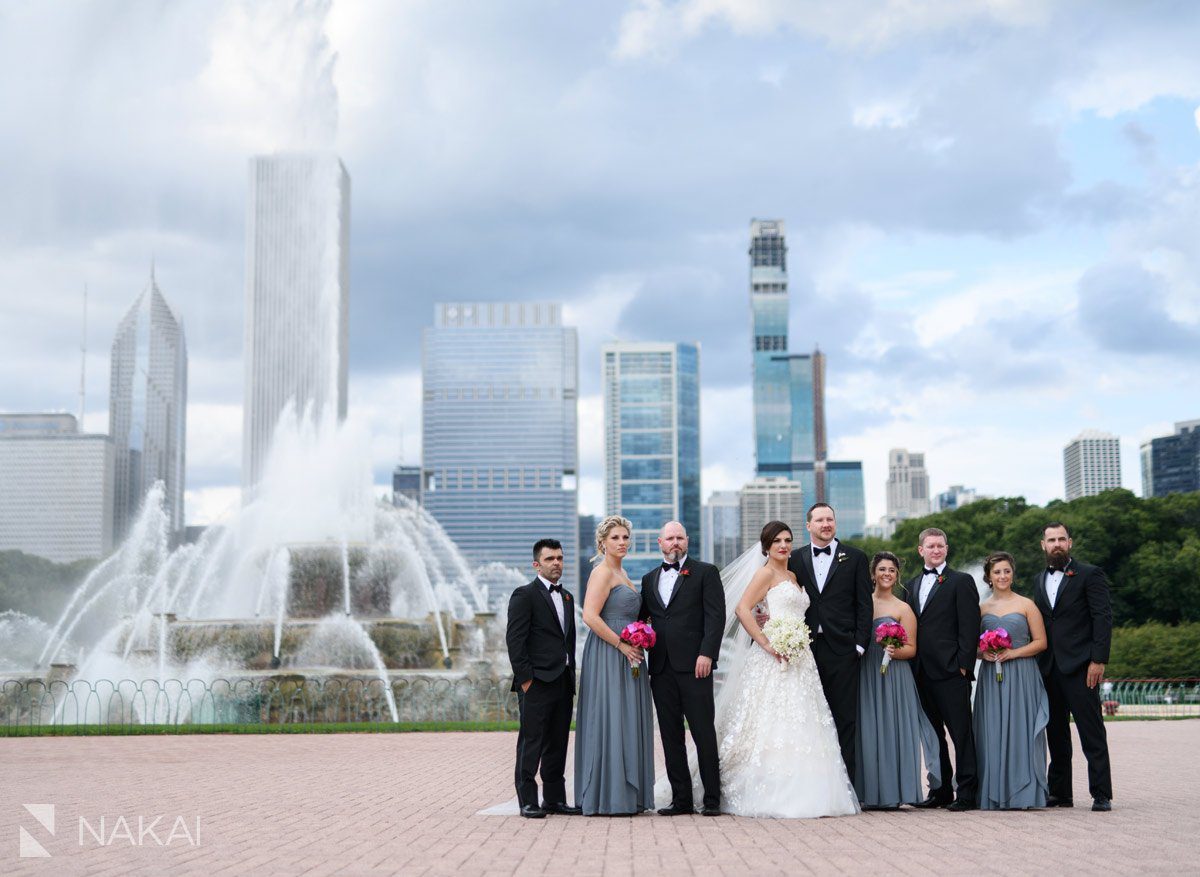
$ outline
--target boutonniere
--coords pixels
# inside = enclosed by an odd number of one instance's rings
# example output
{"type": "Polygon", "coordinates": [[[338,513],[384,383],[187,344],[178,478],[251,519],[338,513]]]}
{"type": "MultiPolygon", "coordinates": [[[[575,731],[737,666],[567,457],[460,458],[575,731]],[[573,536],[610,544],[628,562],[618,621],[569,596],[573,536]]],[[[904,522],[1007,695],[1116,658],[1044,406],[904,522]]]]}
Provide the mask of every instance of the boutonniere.
{"type": "Polygon", "coordinates": [[[564,590],[562,593],[563,598],[568,601],[572,599],[569,593],[564,590]]]}
{"type": "Polygon", "coordinates": [[[840,562],[844,561],[847,557],[847,554],[844,552],[839,552],[836,559],[840,562]]]}
{"type": "Polygon", "coordinates": [[[689,568],[682,568],[679,573],[680,576],[689,576],[691,572],[689,568]]]}
{"type": "Polygon", "coordinates": [[[945,579],[945,575],[944,574],[937,576],[936,582],[939,584],[944,583],[945,579]]]}
{"type": "Polygon", "coordinates": [[[1072,569],[1068,569],[1065,573],[1067,577],[1073,577],[1076,575],[1076,571],[1072,569]]]}

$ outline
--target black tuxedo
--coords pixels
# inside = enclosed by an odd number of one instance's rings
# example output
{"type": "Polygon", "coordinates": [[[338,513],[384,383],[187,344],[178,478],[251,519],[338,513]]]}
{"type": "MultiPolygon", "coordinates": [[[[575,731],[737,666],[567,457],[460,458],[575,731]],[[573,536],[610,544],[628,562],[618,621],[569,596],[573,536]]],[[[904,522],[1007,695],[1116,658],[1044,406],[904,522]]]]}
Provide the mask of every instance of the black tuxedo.
{"type": "Polygon", "coordinates": [[[956,784],[958,799],[977,804],[977,762],[971,710],[971,682],[974,677],[981,623],[978,591],[973,577],[946,565],[932,586],[922,610],[920,602],[920,591],[923,575],[917,575],[907,583],[907,600],[917,618],[916,681],[921,704],[938,737],[942,784],[929,795],[944,801],[951,801],[956,784]],[[954,743],[956,770],[952,769],[946,732],[954,743]]]}
{"type": "Polygon", "coordinates": [[[856,767],[855,750],[859,685],[859,646],[865,651],[870,641],[873,604],[868,561],[863,551],[839,541],[834,545],[824,587],[818,587],[813,560],[813,546],[807,544],[793,551],[787,566],[808,593],[810,604],[805,620],[812,634],[812,649],[824,693],[836,725],[842,757],[850,778],[854,780],[856,767]]]}
{"type": "Polygon", "coordinates": [[[520,728],[518,737],[515,779],[520,805],[539,805],[535,778],[540,764],[544,804],[566,804],[564,772],[575,688],[575,636],[574,602],[569,592],[562,590],[565,627],[560,624],[551,594],[539,578],[514,590],[510,598],[506,639],[513,675],[512,690],[517,691],[520,705],[520,728]],[[532,681],[527,691],[520,691],[526,681],[532,681]]]}
{"type": "Polygon", "coordinates": [[[1097,688],[1087,688],[1086,679],[1089,662],[1108,664],[1111,643],[1112,619],[1109,582],[1101,568],[1072,559],[1068,561],[1052,608],[1048,596],[1045,570],[1038,573],[1034,582],[1034,600],[1044,619],[1049,647],[1037,657],[1050,702],[1047,741],[1049,750],[1048,791],[1051,796],[1067,800],[1072,799],[1070,719],[1073,715],[1088,765],[1089,789],[1094,798],[1112,799],[1111,770],[1106,735],[1097,688]]]}
{"type": "Polygon", "coordinates": [[[699,680],[694,673],[698,656],[711,657],[715,671],[724,630],[726,610],[723,584],[716,566],[687,557],[680,571],[666,605],[658,594],[661,565],[641,578],[642,617],[649,619],[658,637],[649,653],[649,672],[674,806],[691,810],[694,804],[684,736],[685,717],[697,750],[699,772],[704,788],[704,807],[719,808],[720,799],[719,762],[714,721],[713,674],[699,680]]]}

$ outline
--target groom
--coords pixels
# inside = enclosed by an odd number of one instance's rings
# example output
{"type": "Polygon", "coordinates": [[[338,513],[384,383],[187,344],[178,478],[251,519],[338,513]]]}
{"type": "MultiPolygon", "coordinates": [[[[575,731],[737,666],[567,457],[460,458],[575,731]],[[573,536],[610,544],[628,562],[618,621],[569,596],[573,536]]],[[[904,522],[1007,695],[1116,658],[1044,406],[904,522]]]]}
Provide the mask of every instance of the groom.
{"type": "Polygon", "coordinates": [[[694,813],[693,789],[685,746],[684,725],[685,718],[697,750],[699,773],[704,788],[702,816],[719,816],[720,794],[718,746],[714,722],[715,712],[712,673],[716,666],[726,615],[723,584],[716,566],[688,557],[688,537],[682,524],[672,521],[664,525],[657,539],[664,561],[643,577],[641,618],[649,618],[658,638],[649,652],[649,674],[672,795],[671,806],[657,810],[660,815],[681,815],[694,813]]]}
{"type": "Polygon", "coordinates": [[[788,567],[808,593],[810,606],[806,614],[806,622],[812,634],[812,651],[824,693],[835,723],[843,761],[852,783],[856,774],[855,746],[859,685],[859,661],[869,642],[872,617],[872,591],[866,554],[836,539],[836,520],[833,508],[828,503],[818,502],[809,508],[806,519],[811,542],[791,552],[788,567]]]}
{"type": "Polygon", "coordinates": [[[517,743],[515,779],[521,817],[544,818],[548,813],[581,814],[581,808],[567,806],[564,775],[575,688],[575,628],[573,600],[560,583],[565,561],[561,543],[553,539],[540,539],[533,547],[533,566],[538,576],[531,582],[514,590],[510,598],[506,640],[513,675],[512,690],[518,692],[520,722],[517,743]],[[539,807],[535,777],[540,765],[544,804],[539,807]]]}

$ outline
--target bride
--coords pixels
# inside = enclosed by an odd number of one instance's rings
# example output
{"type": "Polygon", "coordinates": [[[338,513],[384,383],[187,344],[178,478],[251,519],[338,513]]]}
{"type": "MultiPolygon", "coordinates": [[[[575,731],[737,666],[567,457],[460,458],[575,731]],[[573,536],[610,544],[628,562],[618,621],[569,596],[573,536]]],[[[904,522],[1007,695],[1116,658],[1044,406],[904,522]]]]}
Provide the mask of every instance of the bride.
{"type": "Polygon", "coordinates": [[[765,602],[773,619],[804,618],[810,599],[787,567],[794,537],[786,523],[772,521],[763,528],[759,545],[746,552],[724,572],[727,606],[733,606],[744,635],[728,618],[726,643],[723,648],[725,676],[717,695],[715,724],[719,743],[723,811],[741,816],[797,818],[858,814],[858,802],[841,757],[836,729],[809,649],[789,661],[774,650],[755,618],[755,606],[765,602]]]}

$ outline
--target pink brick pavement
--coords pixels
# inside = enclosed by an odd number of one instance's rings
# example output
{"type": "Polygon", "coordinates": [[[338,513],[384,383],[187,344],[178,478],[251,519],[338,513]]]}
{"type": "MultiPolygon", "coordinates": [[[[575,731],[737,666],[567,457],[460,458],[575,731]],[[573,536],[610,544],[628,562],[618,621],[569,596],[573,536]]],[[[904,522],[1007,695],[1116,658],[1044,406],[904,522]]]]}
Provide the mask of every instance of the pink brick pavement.
{"type": "MultiPolygon", "coordinates": [[[[476,811],[510,798],[514,733],[385,734],[0,739],[0,874],[43,875],[86,874],[352,874],[605,875],[636,874],[970,874],[990,860],[1006,875],[1067,873],[1200,873],[1200,721],[1109,723],[1117,798],[1111,814],[1093,814],[1088,810],[951,814],[910,811],[802,821],[642,816],[634,818],[551,817],[541,821],[479,816],[476,811]],[[178,836],[171,846],[133,846],[121,836],[110,847],[77,838],[80,815],[96,826],[103,814],[110,833],[117,817],[123,814],[137,836],[136,818],[163,815],[156,832],[164,842],[176,815],[200,823],[199,847],[178,836]],[[22,803],[55,803],[56,833],[49,836],[24,809],[22,803]],[[53,855],[48,859],[18,858],[18,838],[22,826],[53,855]]],[[[1088,802],[1082,757],[1077,750],[1075,798],[1088,802]]]]}

